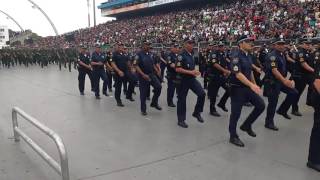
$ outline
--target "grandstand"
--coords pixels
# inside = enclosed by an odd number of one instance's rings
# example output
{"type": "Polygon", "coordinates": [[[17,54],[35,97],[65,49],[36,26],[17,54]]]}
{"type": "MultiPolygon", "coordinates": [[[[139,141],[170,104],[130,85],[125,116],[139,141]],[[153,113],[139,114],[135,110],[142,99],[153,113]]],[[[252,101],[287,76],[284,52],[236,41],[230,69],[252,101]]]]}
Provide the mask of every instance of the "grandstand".
{"type": "Polygon", "coordinates": [[[115,17],[118,19],[121,19],[131,17],[147,15],[152,15],[156,13],[175,11],[175,10],[180,9],[203,6],[208,5],[218,5],[220,4],[235,1],[233,0],[224,0],[226,1],[218,0],[214,0],[216,1],[210,0],[110,0],[103,3],[98,7],[101,11],[102,16],[115,17]]]}

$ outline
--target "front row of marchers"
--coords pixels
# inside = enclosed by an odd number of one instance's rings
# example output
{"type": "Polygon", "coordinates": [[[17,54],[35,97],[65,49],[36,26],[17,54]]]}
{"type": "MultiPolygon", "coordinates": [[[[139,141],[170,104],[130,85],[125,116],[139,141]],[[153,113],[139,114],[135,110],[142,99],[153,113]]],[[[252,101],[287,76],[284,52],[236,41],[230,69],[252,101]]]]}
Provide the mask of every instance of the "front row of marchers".
{"type": "Polygon", "coordinates": [[[281,38],[276,38],[271,42],[269,50],[260,47],[256,48],[253,44],[254,40],[247,36],[242,36],[238,41],[237,45],[227,50],[223,43],[210,43],[205,52],[199,52],[200,69],[204,72],[197,71],[193,51],[194,42],[189,39],[184,41],[183,48],[179,50],[179,44],[173,42],[168,54],[162,53],[158,55],[152,52],[150,42],[144,41],[139,52],[129,55],[122,43],[117,43],[114,53],[102,53],[99,44],[91,56],[83,46],[78,59],[79,81],[79,88],[81,95],[84,95],[84,87],[85,75],[88,74],[91,80],[92,89],[95,93],[97,99],[100,99],[99,88],[100,77],[103,81],[103,94],[107,96],[108,85],[114,78],[115,98],[118,106],[123,107],[121,96],[122,86],[128,101],[134,101],[132,96],[138,84],[140,92],[140,111],[143,116],[147,116],[147,101],[150,97],[150,88],[153,87],[153,95],[150,106],[158,110],[162,110],[158,102],[162,89],[164,66],[167,70],[166,76],[168,85],[167,92],[167,102],[169,107],[176,107],[173,100],[176,91],[178,99],[177,104],[177,111],[178,127],[188,128],[186,112],[187,98],[189,90],[196,94],[197,100],[192,116],[196,118],[200,124],[204,122],[202,115],[206,97],[205,88],[209,89],[207,94],[210,101],[210,114],[217,117],[221,116],[216,109],[216,100],[220,86],[224,88],[225,92],[217,106],[227,113],[226,102],[230,96],[231,102],[231,111],[229,125],[230,143],[240,147],[245,147],[237,132],[237,124],[240,117],[242,108],[249,103],[254,108],[239,128],[253,138],[257,136],[252,127],[257,118],[265,111],[266,105],[262,97],[263,94],[268,100],[265,123],[265,128],[274,131],[279,130],[275,123],[274,118],[276,113],[287,119],[292,119],[287,113],[292,106],[292,114],[296,116],[302,116],[298,108],[299,99],[306,86],[309,85],[307,103],[314,108],[314,124],[311,135],[309,156],[307,166],[320,172],[320,59],[319,42],[312,43],[309,39],[302,39],[298,48],[294,45],[289,45],[281,38]],[[280,92],[286,93],[286,98],[276,110],[280,92]],[[197,78],[201,74],[204,78],[207,87],[203,88],[197,78]],[[261,71],[265,71],[265,77],[260,79],[261,71]],[[288,71],[290,71],[291,77],[287,79],[288,71]],[[261,90],[262,85],[265,91],[261,90]],[[200,57],[204,58],[202,62],[200,57]]]}

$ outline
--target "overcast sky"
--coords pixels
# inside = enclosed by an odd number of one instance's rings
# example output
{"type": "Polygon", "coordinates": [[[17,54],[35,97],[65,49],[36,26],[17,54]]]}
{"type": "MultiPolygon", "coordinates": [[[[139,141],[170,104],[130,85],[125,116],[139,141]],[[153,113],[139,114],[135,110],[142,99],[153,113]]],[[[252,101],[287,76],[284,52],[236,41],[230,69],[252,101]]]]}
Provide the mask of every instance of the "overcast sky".
{"type": "MultiPolygon", "coordinates": [[[[87,0],[32,0],[36,3],[46,12],[51,19],[55,25],[57,29],[60,34],[72,31],[78,29],[83,28],[88,26],[88,19],[87,0]]],[[[0,0],[0,10],[4,11],[10,15],[25,29],[30,29],[39,35],[43,36],[47,36],[54,35],[54,32],[49,23],[41,13],[38,9],[33,9],[31,3],[27,0],[0,0]]],[[[19,27],[5,16],[4,14],[0,13],[0,25],[3,25],[7,26],[11,29],[19,31],[19,27]]],[[[109,18],[101,17],[100,10],[96,8],[97,24],[104,22],[109,18]]],[[[92,0],[90,0],[91,27],[93,24],[93,11],[92,0]]],[[[96,6],[100,5],[101,3],[107,0],[96,0],[96,6]]]]}

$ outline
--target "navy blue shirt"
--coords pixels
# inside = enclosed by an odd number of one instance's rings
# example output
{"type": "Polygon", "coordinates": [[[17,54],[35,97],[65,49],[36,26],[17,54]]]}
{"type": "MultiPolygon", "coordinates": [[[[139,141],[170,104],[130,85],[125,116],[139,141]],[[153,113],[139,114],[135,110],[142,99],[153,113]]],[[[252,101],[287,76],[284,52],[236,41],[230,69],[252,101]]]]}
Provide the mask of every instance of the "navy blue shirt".
{"type": "MultiPolygon", "coordinates": [[[[78,60],[79,63],[80,61],[87,65],[91,64],[90,63],[90,54],[88,53],[79,53],[78,60]]],[[[78,66],[83,67],[81,65],[78,66]]]]}
{"type": "Polygon", "coordinates": [[[93,52],[91,56],[91,61],[94,62],[98,62],[96,63],[101,62],[104,64],[102,65],[94,65],[92,66],[94,70],[97,69],[104,69],[104,65],[106,62],[106,57],[102,52],[98,53],[97,52],[93,52]]]}
{"type": "Polygon", "coordinates": [[[248,80],[251,80],[252,68],[252,60],[250,55],[241,50],[234,50],[236,51],[232,52],[232,59],[230,65],[231,70],[232,72],[230,78],[230,82],[232,85],[246,87],[241,81],[236,78],[236,74],[241,72],[248,80]]]}
{"type": "Polygon", "coordinates": [[[304,69],[302,66],[303,63],[307,63],[308,65],[312,67],[313,65],[313,60],[309,52],[306,50],[302,48],[300,48],[298,49],[299,63],[300,63],[299,70],[302,72],[300,73],[306,74],[310,74],[310,72],[304,69]]]}
{"type": "Polygon", "coordinates": [[[172,64],[176,64],[178,55],[172,52],[171,51],[168,55],[167,60],[166,58],[167,62],[167,71],[172,74],[175,74],[176,73],[175,68],[172,68],[171,66],[172,64]]]}
{"type": "Polygon", "coordinates": [[[139,67],[143,72],[144,73],[148,75],[149,74],[154,74],[154,66],[156,63],[154,59],[152,57],[151,53],[149,52],[139,51],[135,57],[133,65],[139,66],[139,67]]]}
{"type": "Polygon", "coordinates": [[[316,79],[320,79],[320,48],[319,50],[315,52],[315,63],[316,61],[315,70],[315,77],[316,79]]]}
{"type": "Polygon", "coordinates": [[[287,75],[287,69],[286,58],[284,54],[284,53],[281,52],[276,50],[273,50],[267,55],[266,60],[266,78],[272,79],[274,80],[276,79],[273,74],[272,71],[272,69],[276,69],[275,68],[280,72],[283,77],[286,77],[287,75]]]}
{"type": "MultiPolygon", "coordinates": [[[[180,67],[186,70],[194,70],[195,68],[195,61],[192,54],[188,52],[185,50],[184,49],[180,55],[178,55],[176,66],[176,68],[179,68],[180,67]]],[[[195,78],[194,76],[183,74],[183,77],[186,78],[195,78]]]]}
{"type": "Polygon", "coordinates": [[[207,66],[207,71],[208,75],[219,75],[221,74],[219,70],[218,70],[214,67],[214,63],[215,65],[216,63],[220,65],[221,62],[220,61],[221,57],[220,59],[217,55],[218,52],[216,51],[211,51],[208,57],[207,66]]]}
{"type": "Polygon", "coordinates": [[[124,72],[127,72],[128,70],[128,64],[129,60],[128,56],[123,53],[115,52],[112,55],[112,59],[111,57],[110,62],[114,62],[119,69],[124,72]]]}

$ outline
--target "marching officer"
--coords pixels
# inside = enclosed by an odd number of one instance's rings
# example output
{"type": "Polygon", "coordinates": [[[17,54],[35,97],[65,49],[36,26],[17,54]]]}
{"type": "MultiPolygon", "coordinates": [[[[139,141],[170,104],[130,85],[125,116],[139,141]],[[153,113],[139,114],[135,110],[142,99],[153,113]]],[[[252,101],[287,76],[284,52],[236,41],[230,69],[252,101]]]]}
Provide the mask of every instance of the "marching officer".
{"type": "Polygon", "coordinates": [[[158,103],[158,100],[160,96],[162,87],[158,77],[162,76],[159,70],[158,65],[152,57],[150,51],[151,46],[150,48],[151,43],[147,41],[144,41],[143,44],[142,50],[135,55],[134,65],[138,74],[139,84],[140,95],[141,107],[140,105],[141,113],[144,117],[145,116],[147,115],[146,108],[146,102],[148,94],[148,91],[150,91],[150,84],[153,88],[153,93],[154,93],[151,104],[150,106],[158,110],[162,110],[158,103]]]}
{"type": "Polygon", "coordinates": [[[209,79],[208,91],[208,95],[210,99],[210,114],[213,116],[220,117],[220,115],[217,111],[215,106],[216,104],[216,98],[218,94],[220,87],[222,87],[225,89],[225,93],[221,99],[220,103],[217,105],[225,111],[228,111],[225,106],[225,103],[229,96],[228,88],[226,82],[227,84],[227,80],[226,77],[227,77],[231,74],[231,70],[228,70],[226,61],[224,53],[224,46],[223,42],[219,42],[219,47],[217,51],[212,51],[209,56],[208,62],[208,66],[207,71],[209,79]]]}
{"type": "Polygon", "coordinates": [[[260,54],[259,49],[260,51],[260,46],[256,46],[255,45],[254,50],[252,53],[252,59],[253,63],[252,66],[255,79],[256,82],[259,87],[262,87],[263,84],[261,79],[260,77],[263,71],[262,72],[263,67],[259,59],[260,54]]]}
{"type": "Polygon", "coordinates": [[[185,122],[186,118],[186,98],[188,94],[189,89],[194,92],[197,96],[197,102],[192,116],[196,118],[200,123],[205,122],[201,116],[201,111],[202,113],[205,101],[205,92],[200,83],[196,78],[196,77],[200,75],[199,71],[195,69],[195,61],[193,55],[193,46],[194,42],[191,40],[185,40],[184,48],[179,56],[178,55],[176,66],[176,72],[181,75],[181,82],[178,91],[177,115],[178,117],[178,126],[184,128],[188,128],[188,126],[185,122]]]}
{"type": "Polygon", "coordinates": [[[117,104],[117,106],[122,107],[124,106],[121,100],[121,88],[123,84],[124,86],[124,82],[129,82],[128,91],[127,89],[126,95],[126,99],[131,100],[129,101],[134,101],[133,97],[132,99],[132,94],[137,81],[135,77],[131,72],[132,72],[131,66],[129,60],[129,58],[125,53],[124,45],[122,43],[118,43],[116,49],[116,51],[112,54],[112,58],[110,60],[111,65],[115,72],[114,76],[115,82],[115,97],[117,104]]]}
{"type": "Polygon", "coordinates": [[[257,119],[261,115],[265,108],[265,104],[263,100],[259,95],[262,95],[262,91],[259,86],[256,85],[253,75],[252,68],[252,63],[249,52],[252,51],[252,43],[253,39],[249,37],[245,36],[241,36],[238,41],[239,49],[232,53],[231,67],[232,73],[230,77],[231,91],[231,111],[229,127],[230,139],[230,143],[240,147],[244,147],[244,143],[240,139],[237,133],[237,124],[241,114],[242,107],[246,102],[250,102],[254,107],[253,111],[250,114],[240,128],[241,130],[247,132],[248,136],[256,137],[256,133],[252,129],[252,125],[257,119]]]}
{"type": "Polygon", "coordinates": [[[78,69],[79,73],[78,77],[79,85],[79,90],[81,95],[84,95],[85,79],[85,78],[87,74],[89,78],[91,83],[91,91],[94,91],[94,87],[92,73],[90,62],[90,55],[87,51],[86,47],[85,46],[81,46],[81,49],[79,54],[77,64],[78,62],[78,69]]]}
{"type": "MultiPolygon", "coordinates": [[[[308,84],[312,86],[314,69],[312,66],[313,60],[310,54],[311,46],[311,41],[307,39],[303,39],[305,40],[302,40],[302,43],[298,49],[298,64],[294,67],[296,67],[295,72],[295,76],[293,79],[295,82],[296,88],[298,91],[298,97],[292,106],[292,114],[296,116],[302,116],[302,115],[299,111],[298,103],[301,96],[305,88],[308,84]]],[[[285,116],[287,119],[291,119],[291,117],[287,115],[285,116]]]]}
{"type": "Polygon", "coordinates": [[[100,96],[100,85],[99,87],[100,81],[100,77],[103,81],[103,93],[107,96],[106,92],[107,88],[107,84],[108,80],[105,69],[105,65],[107,61],[105,56],[106,55],[101,52],[101,46],[98,44],[96,44],[95,47],[95,51],[92,53],[91,58],[91,64],[93,71],[92,71],[94,82],[94,87],[95,85],[94,91],[95,89],[95,95],[96,99],[101,99],[100,96]]]}
{"type": "Polygon", "coordinates": [[[176,106],[173,102],[173,100],[174,94],[176,90],[176,86],[175,82],[176,76],[175,66],[177,59],[179,51],[179,44],[173,42],[169,53],[167,59],[167,77],[166,75],[167,81],[167,103],[169,107],[176,107],[176,106]]]}
{"type": "MultiPolygon", "coordinates": [[[[114,70],[111,65],[110,59],[112,58],[112,54],[111,51],[107,51],[105,52],[106,62],[106,73],[108,80],[107,85],[109,92],[112,92],[112,87],[113,83],[112,79],[113,79],[115,73],[114,70]]],[[[104,90],[104,92],[107,92],[107,90],[104,90]]]]}
{"type": "Polygon", "coordinates": [[[310,140],[309,153],[307,166],[310,168],[320,172],[320,50],[318,49],[315,53],[315,61],[316,59],[315,71],[314,76],[315,74],[315,80],[313,84],[313,90],[311,95],[312,99],[312,104],[314,108],[314,122],[311,134],[310,140]]]}
{"type": "Polygon", "coordinates": [[[294,81],[287,79],[287,64],[285,54],[286,49],[284,40],[280,38],[274,40],[273,45],[273,50],[267,55],[266,60],[266,70],[264,95],[268,98],[267,117],[266,115],[265,126],[266,128],[271,130],[278,131],[278,129],[275,125],[274,121],[274,117],[277,105],[280,92],[286,93],[287,95],[285,99],[279,108],[277,112],[278,114],[285,115],[288,110],[292,104],[292,103],[296,101],[298,95],[298,91],[294,87],[294,81]]]}

